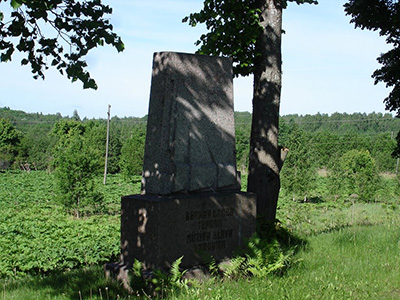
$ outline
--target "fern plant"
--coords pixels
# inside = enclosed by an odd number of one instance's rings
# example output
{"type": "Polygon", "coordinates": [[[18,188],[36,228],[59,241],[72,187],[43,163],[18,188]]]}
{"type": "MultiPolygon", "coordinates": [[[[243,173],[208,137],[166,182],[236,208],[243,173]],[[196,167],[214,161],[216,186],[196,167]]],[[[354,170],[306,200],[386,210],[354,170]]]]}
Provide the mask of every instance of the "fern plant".
{"type": "Polygon", "coordinates": [[[169,292],[179,291],[188,287],[189,279],[182,279],[187,270],[181,270],[180,265],[184,256],[182,256],[172,263],[169,274],[158,269],[154,270],[149,278],[144,278],[142,272],[142,266],[141,261],[135,260],[131,271],[130,286],[133,291],[136,291],[136,295],[145,295],[149,294],[154,296],[164,298],[169,292]]]}
{"type": "Polygon", "coordinates": [[[253,276],[258,277],[264,277],[271,273],[277,272],[281,272],[283,270],[289,265],[294,253],[294,249],[285,252],[281,247],[277,240],[272,241],[271,243],[267,243],[263,241],[258,238],[255,238],[255,241],[250,241],[248,244],[249,249],[251,250],[250,254],[246,254],[245,268],[244,269],[253,276]]]}
{"type": "Polygon", "coordinates": [[[290,265],[295,251],[295,246],[285,251],[281,246],[277,239],[269,240],[261,239],[256,233],[248,242],[245,252],[241,255],[234,257],[224,268],[224,276],[231,279],[241,277],[251,276],[258,277],[264,277],[271,273],[281,272],[290,265]]]}
{"type": "Polygon", "coordinates": [[[212,257],[207,265],[209,271],[212,276],[216,276],[219,275],[219,268],[214,258],[215,257],[212,257]]]}
{"type": "Polygon", "coordinates": [[[179,289],[186,288],[188,280],[184,279],[183,278],[183,277],[187,271],[188,270],[185,270],[181,271],[180,265],[182,261],[183,257],[184,256],[182,256],[172,263],[171,270],[170,268],[170,273],[167,277],[167,286],[172,289],[176,289],[175,288],[179,289]]]}
{"type": "Polygon", "coordinates": [[[146,285],[147,285],[146,281],[143,277],[141,272],[142,268],[142,265],[140,261],[135,259],[131,270],[130,281],[130,287],[131,289],[136,291],[140,291],[140,292],[146,289],[146,285]]]}
{"type": "Polygon", "coordinates": [[[229,263],[225,264],[223,268],[224,269],[223,272],[224,277],[232,279],[239,277],[243,272],[243,265],[245,261],[245,257],[239,256],[232,258],[229,263]]]}

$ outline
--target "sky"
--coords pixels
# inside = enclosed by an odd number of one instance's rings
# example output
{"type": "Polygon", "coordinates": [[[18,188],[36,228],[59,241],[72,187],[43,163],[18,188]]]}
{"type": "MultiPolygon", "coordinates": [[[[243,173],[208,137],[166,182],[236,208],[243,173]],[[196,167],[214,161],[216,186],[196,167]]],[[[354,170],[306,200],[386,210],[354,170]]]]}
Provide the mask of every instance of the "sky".
{"type": "MultiPolygon", "coordinates": [[[[54,70],[47,70],[45,80],[34,80],[28,66],[20,66],[21,57],[16,55],[10,63],[0,63],[0,106],[28,112],[48,114],[60,113],[64,116],[71,116],[76,109],[81,118],[107,118],[108,103],[111,105],[111,115],[121,117],[141,117],[147,114],[151,80],[152,60],[153,52],[170,51],[192,53],[196,52],[195,42],[206,29],[202,26],[193,28],[186,23],[181,22],[182,18],[201,9],[203,0],[102,0],[113,7],[111,22],[114,26],[114,31],[122,37],[127,50],[118,54],[116,50],[108,46],[96,48],[87,56],[88,70],[99,86],[98,90],[84,90],[80,82],[73,83],[54,70]]],[[[280,115],[307,114],[343,112],[349,113],[360,112],[385,112],[383,101],[390,91],[381,83],[375,86],[371,74],[380,66],[375,59],[390,48],[378,33],[356,29],[349,23],[350,17],[345,15],[343,8],[345,0],[320,0],[318,5],[290,3],[283,15],[283,28],[285,32],[282,39],[283,75],[280,115]]],[[[252,77],[242,77],[234,80],[234,99],[235,111],[252,111],[252,77]]]]}

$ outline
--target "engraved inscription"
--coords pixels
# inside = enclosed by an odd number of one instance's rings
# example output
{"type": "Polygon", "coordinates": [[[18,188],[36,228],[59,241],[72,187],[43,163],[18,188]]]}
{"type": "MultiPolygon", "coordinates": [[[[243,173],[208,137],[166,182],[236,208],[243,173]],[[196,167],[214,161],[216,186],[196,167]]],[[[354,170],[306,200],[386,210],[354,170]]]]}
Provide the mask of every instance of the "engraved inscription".
{"type": "Polygon", "coordinates": [[[206,230],[210,229],[221,228],[223,223],[223,220],[221,219],[210,219],[212,220],[203,221],[199,221],[198,224],[198,229],[201,230],[206,230]]]}
{"type": "Polygon", "coordinates": [[[200,220],[203,219],[210,219],[212,216],[212,211],[210,210],[206,210],[202,211],[190,211],[186,212],[186,221],[200,220]]]}
{"type": "Polygon", "coordinates": [[[205,243],[201,243],[194,245],[194,249],[197,250],[207,251],[211,251],[225,249],[226,247],[226,241],[224,240],[220,240],[222,241],[214,241],[205,243]]]}
{"type": "Polygon", "coordinates": [[[226,230],[214,231],[213,234],[213,240],[225,240],[233,237],[233,229],[228,229],[226,230]]]}
{"type": "Polygon", "coordinates": [[[195,232],[197,233],[192,233],[187,235],[187,239],[186,242],[187,244],[192,243],[196,243],[200,242],[209,241],[211,238],[211,232],[195,232]]]}
{"type": "Polygon", "coordinates": [[[191,244],[195,250],[210,251],[225,249],[226,247],[226,241],[233,238],[234,231],[231,227],[224,226],[224,220],[234,216],[234,209],[229,207],[224,208],[192,211],[187,211],[185,214],[185,221],[195,226],[189,225],[192,231],[186,235],[186,244],[191,244]]]}

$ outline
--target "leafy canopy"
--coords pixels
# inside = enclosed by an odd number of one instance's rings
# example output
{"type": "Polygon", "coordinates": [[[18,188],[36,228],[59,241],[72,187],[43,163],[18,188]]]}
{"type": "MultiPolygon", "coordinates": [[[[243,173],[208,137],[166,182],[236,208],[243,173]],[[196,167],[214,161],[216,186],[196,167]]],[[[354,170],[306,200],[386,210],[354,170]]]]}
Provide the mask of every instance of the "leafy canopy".
{"type": "Polygon", "coordinates": [[[385,36],[387,43],[393,45],[393,49],[383,54],[377,60],[383,67],[374,72],[372,76],[375,80],[375,84],[382,82],[386,83],[386,86],[393,88],[389,95],[384,101],[388,110],[393,111],[400,117],[400,17],[400,4],[398,0],[351,0],[344,6],[347,15],[350,15],[352,18],[350,22],[355,24],[355,27],[376,31],[378,31],[381,36],[385,36]]]}
{"type": "Polygon", "coordinates": [[[30,64],[34,79],[45,78],[44,71],[51,66],[56,68],[61,74],[65,74],[73,82],[79,80],[83,83],[83,87],[97,89],[97,85],[86,69],[87,64],[84,58],[88,52],[99,45],[109,44],[115,47],[119,53],[124,50],[124,45],[120,37],[113,31],[113,27],[105,16],[112,13],[111,7],[102,4],[100,0],[88,0],[84,1],[72,0],[0,0],[0,5],[6,2],[10,4],[9,15],[5,14],[7,7],[0,7],[0,62],[6,62],[11,60],[15,50],[25,54],[21,62],[22,66],[30,64]],[[53,35],[47,36],[51,31],[46,28],[52,28],[53,35]]]}
{"type": "Polygon", "coordinates": [[[18,147],[20,143],[22,135],[11,123],[10,121],[6,119],[0,118],[0,170],[9,168],[13,163],[18,153],[18,147]]]}
{"type": "MultiPolygon", "coordinates": [[[[202,35],[195,45],[200,47],[197,53],[208,55],[223,55],[232,57],[234,65],[234,72],[235,76],[241,75],[246,76],[252,74],[254,70],[254,62],[256,57],[260,55],[257,51],[256,46],[257,40],[263,30],[260,21],[261,10],[260,7],[260,1],[256,0],[205,0],[203,9],[197,13],[193,13],[183,19],[182,22],[188,22],[190,26],[194,26],[205,23],[208,33],[202,35]]],[[[309,3],[318,4],[315,0],[284,0],[279,2],[281,2],[282,8],[286,8],[289,1],[298,3],[296,4],[309,3]]]]}
{"type": "Polygon", "coordinates": [[[10,121],[6,119],[0,118],[0,149],[4,147],[12,146],[16,146],[20,141],[21,135],[15,128],[11,123],[10,121]]]}
{"type": "Polygon", "coordinates": [[[137,126],[132,132],[130,138],[126,139],[123,145],[121,150],[120,161],[120,166],[121,172],[125,178],[131,180],[135,180],[136,175],[141,175],[142,173],[144,154],[145,141],[146,129],[142,126],[137,126]]]}
{"type": "MultiPolygon", "coordinates": [[[[293,195],[293,201],[298,197],[302,197],[305,201],[310,192],[315,186],[316,170],[315,157],[311,155],[310,138],[292,119],[288,125],[286,137],[283,142],[290,150],[285,161],[285,168],[282,169],[281,174],[281,183],[285,190],[293,195]]],[[[286,125],[282,123],[283,127],[286,125]]]]}
{"type": "Polygon", "coordinates": [[[54,157],[55,177],[57,181],[58,190],[60,198],[65,207],[72,210],[78,218],[81,212],[87,213],[90,205],[95,210],[101,209],[102,198],[101,194],[96,191],[94,183],[94,177],[100,170],[101,166],[97,151],[90,142],[87,137],[87,127],[79,121],[68,121],[62,120],[54,125],[53,132],[59,139],[53,150],[54,157]]]}

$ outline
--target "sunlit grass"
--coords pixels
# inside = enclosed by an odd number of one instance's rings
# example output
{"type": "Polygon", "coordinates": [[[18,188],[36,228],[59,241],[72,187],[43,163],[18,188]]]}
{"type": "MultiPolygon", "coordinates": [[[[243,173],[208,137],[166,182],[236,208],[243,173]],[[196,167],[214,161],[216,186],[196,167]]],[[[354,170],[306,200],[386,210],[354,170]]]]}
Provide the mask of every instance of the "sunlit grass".
{"type": "Polygon", "coordinates": [[[400,244],[399,227],[377,225],[375,226],[361,226],[351,227],[311,237],[307,248],[297,256],[299,263],[282,276],[270,276],[264,279],[249,279],[236,281],[210,282],[204,285],[199,289],[190,291],[174,299],[399,299],[400,295],[399,285],[400,281],[400,244]]]}
{"type": "MultiPolygon", "coordinates": [[[[398,299],[400,295],[400,255],[400,225],[387,225],[353,226],[308,237],[308,245],[296,256],[297,264],[293,265],[283,276],[272,275],[262,279],[255,278],[251,279],[229,280],[214,279],[183,291],[177,291],[168,295],[167,299],[291,299],[398,299]]],[[[1,285],[5,289],[6,295],[5,299],[80,299],[79,295],[84,299],[119,299],[128,299],[128,296],[116,282],[107,281],[104,277],[102,266],[81,270],[77,270],[65,273],[24,279],[1,281],[1,285]]],[[[137,298],[132,295],[131,299],[137,298]]]]}
{"type": "MultiPolygon", "coordinates": [[[[235,280],[215,278],[185,290],[169,292],[167,299],[308,299],[400,299],[400,212],[399,202],[392,199],[383,203],[334,202],[316,198],[309,202],[295,202],[290,199],[279,199],[278,217],[283,225],[295,234],[308,241],[307,247],[298,252],[294,258],[295,263],[282,275],[270,275],[264,278],[250,278],[235,280]]],[[[9,279],[0,278],[0,300],[21,299],[53,299],[57,300],[78,299],[138,299],[135,295],[128,296],[119,283],[110,281],[104,277],[103,266],[99,265],[63,272],[54,272],[43,275],[27,276],[16,279],[9,279]]],[[[21,204],[49,206],[53,213],[60,213],[48,201],[53,198],[52,187],[47,174],[40,172],[29,174],[22,174],[23,178],[14,174],[1,178],[0,186],[8,181],[7,185],[0,189],[3,208],[12,209],[21,204]],[[48,187],[42,189],[39,184],[34,184],[34,180],[46,182],[48,187]]],[[[100,186],[114,219],[118,213],[120,196],[138,192],[139,181],[127,184],[123,184],[120,176],[110,176],[106,186],[100,186]]],[[[392,190],[393,183],[389,181],[387,190],[392,190]]],[[[154,299],[150,294],[141,299],[154,299]]]]}

